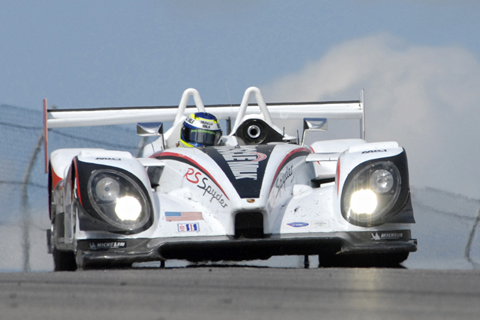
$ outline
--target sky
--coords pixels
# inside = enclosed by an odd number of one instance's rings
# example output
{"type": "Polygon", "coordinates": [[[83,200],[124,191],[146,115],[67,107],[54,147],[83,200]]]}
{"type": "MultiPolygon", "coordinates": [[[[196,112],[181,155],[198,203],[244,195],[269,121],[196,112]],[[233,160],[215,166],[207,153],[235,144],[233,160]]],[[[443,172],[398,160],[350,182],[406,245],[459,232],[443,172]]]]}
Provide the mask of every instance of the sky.
{"type": "Polygon", "coordinates": [[[480,171],[477,164],[480,156],[477,140],[479,135],[480,75],[480,2],[472,0],[340,0],[336,1],[310,0],[291,1],[277,0],[234,1],[224,0],[129,1],[121,0],[84,1],[56,0],[0,0],[0,103],[40,110],[43,99],[60,108],[177,105],[183,91],[190,87],[198,89],[205,104],[239,103],[246,88],[257,85],[268,102],[358,99],[360,90],[365,88],[366,104],[366,137],[368,141],[397,141],[406,149],[409,160],[411,184],[417,187],[429,186],[480,199],[480,171]]]}

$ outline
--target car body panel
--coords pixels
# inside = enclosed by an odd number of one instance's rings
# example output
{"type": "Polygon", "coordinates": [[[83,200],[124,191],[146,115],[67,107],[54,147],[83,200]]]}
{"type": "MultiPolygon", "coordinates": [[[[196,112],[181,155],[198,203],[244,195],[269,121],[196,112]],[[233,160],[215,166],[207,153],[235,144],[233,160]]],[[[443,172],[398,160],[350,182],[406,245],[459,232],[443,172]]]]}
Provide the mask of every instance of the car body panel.
{"type": "MultiPolygon", "coordinates": [[[[129,123],[150,119],[152,123],[139,124],[139,135],[158,135],[157,140],[145,146],[143,156],[138,159],[125,151],[85,148],[58,149],[51,153],[49,164],[49,189],[51,228],[48,232],[50,252],[68,252],[78,267],[107,263],[127,263],[170,259],[205,260],[228,260],[265,259],[273,255],[337,255],[370,254],[390,256],[416,251],[416,240],[412,239],[409,225],[414,222],[408,183],[408,169],[405,150],[395,142],[367,143],[362,137],[338,140],[319,140],[306,146],[291,129],[278,128],[274,121],[285,122],[285,118],[304,122],[303,136],[325,129],[327,118],[357,118],[363,127],[364,112],[362,101],[266,105],[258,88],[248,88],[240,106],[204,106],[197,91],[193,89],[186,90],[178,107],[94,109],[88,110],[46,111],[46,127],[61,127],[129,123]],[[177,148],[179,131],[186,113],[196,110],[186,106],[189,96],[193,96],[198,110],[208,110],[221,119],[236,119],[231,132],[223,137],[218,146],[195,148],[177,148]],[[377,207],[372,214],[353,210],[353,194],[361,187],[377,184],[377,207]],[[163,121],[173,121],[172,127],[163,134],[163,121]],[[133,201],[133,206],[119,205],[122,198],[133,201]],[[253,94],[258,104],[252,107],[248,101],[253,94]],[[116,199],[108,198],[117,191],[116,199]]],[[[62,270],[71,265],[56,261],[56,270],[62,270]]]]}

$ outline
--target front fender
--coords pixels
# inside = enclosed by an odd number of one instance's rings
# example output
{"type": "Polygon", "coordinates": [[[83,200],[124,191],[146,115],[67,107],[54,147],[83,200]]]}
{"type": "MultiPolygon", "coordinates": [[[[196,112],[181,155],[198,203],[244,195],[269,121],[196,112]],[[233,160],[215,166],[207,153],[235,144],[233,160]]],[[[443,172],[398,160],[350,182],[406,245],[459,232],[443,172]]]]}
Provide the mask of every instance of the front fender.
{"type": "Polygon", "coordinates": [[[106,231],[124,234],[132,234],[141,232],[147,229],[153,224],[154,214],[154,208],[150,183],[145,169],[142,164],[128,153],[120,152],[103,152],[101,153],[81,153],[74,158],[76,199],[79,206],[79,214],[80,229],[87,231],[106,231]]]}
{"type": "Polygon", "coordinates": [[[347,221],[352,224],[365,227],[376,226],[387,223],[414,223],[413,211],[411,204],[407,158],[406,151],[395,142],[381,142],[364,144],[351,147],[340,156],[337,163],[336,184],[336,208],[347,221]],[[373,175],[382,171],[386,176],[384,181],[378,183],[392,184],[391,190],[375,188],[376,181],[373,175]],[[353,201],[354,196],[360,201],[371,202],[372,205],[367,204],[370,209],[359,209],[365,211],[354,210],[353,201]]]}

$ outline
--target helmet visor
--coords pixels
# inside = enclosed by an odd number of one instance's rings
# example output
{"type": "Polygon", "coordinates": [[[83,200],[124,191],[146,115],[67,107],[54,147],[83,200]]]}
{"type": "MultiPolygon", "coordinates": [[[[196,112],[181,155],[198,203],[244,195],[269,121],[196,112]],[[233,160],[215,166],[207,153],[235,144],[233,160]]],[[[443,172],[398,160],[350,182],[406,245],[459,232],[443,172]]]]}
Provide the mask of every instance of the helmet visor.
{"type": "Polygon", "coordinates": [[[184,134],[183,138],[188,142],[193,143],[197,143],[201,145],[207,146],[211,146],[215,145],[218,140],[219,140],[221,136],[221,132],[217,131],[213,131],[201,129],[192,128],[184,127],[184,134]]]}

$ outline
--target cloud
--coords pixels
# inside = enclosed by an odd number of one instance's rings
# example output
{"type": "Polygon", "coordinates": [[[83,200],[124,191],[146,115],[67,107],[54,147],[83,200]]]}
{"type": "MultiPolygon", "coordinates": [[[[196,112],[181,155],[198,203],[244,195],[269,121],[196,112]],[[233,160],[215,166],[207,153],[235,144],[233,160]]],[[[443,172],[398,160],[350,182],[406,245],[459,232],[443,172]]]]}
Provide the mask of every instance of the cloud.
{"type": "Polygon", "coordinates": [[[480,198],[477,163],[480,154],[476,145],[476,137],[480,134],[476,124],[480,119],[480,114],[477,110],[480,103],[480,64],[477,57],[469,51],[459,46],[426,46],[414,45],[392,35],[384,33],[349,41],[332,48],[317,61],[310,62],[299,72],[285,76],[263,87],[262,92],[268,101],[298,101],[358,99],[360,89],[365,88],[366,96],[367,141],[396,140],[406,148],[410,163],[410,174],[412,182],[418,186],[430,185],[480,198]]]}

